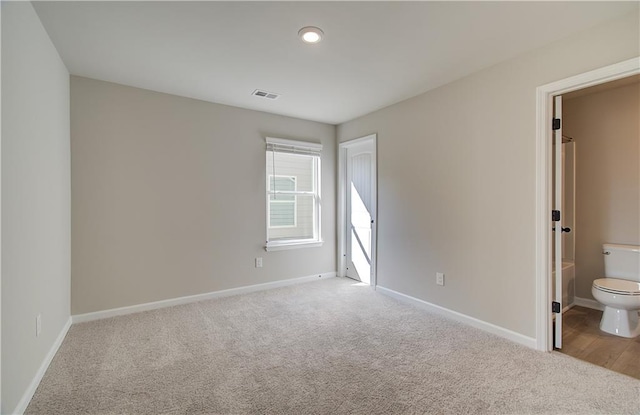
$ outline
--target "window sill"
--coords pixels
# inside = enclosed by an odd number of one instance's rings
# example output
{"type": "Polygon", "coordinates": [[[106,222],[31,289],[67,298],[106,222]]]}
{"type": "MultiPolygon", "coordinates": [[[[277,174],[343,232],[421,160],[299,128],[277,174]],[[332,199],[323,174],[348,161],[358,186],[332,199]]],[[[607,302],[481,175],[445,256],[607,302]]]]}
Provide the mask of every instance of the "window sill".
{"type": "Polygon", "coordinates": [[[279,242],[268,242],[265,247],[265,251],[274,251],[304,248],[320,247],[323,245],[323,241],[316,241],[294,242],[283,242],[277,241],[279,242]]]}

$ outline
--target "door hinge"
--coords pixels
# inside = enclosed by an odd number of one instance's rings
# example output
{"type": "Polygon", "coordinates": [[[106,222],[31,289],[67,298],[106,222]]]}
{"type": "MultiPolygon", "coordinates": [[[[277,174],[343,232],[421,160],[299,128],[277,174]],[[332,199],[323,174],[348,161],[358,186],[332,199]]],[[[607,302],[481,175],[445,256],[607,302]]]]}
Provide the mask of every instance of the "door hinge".
{"type": "Polygon", "coordinates": [[[561,214],[559,210],[552,210],[552,221],[556,221],[556,222],[561,220],[561,214]]]}
{"type": "Polygon", "coordinates": [[[559,302],[554,302],[556,301],[552,302],[552,312],[555,313],[560,313],[561,311],[560,306],[561,306],[559,302]]]}
{"type": "Polygon", "coordinates": [[[553,118],[552,123],[552,130],[559,130],[561,127],[561,119],[557,118],[553,118]]]}

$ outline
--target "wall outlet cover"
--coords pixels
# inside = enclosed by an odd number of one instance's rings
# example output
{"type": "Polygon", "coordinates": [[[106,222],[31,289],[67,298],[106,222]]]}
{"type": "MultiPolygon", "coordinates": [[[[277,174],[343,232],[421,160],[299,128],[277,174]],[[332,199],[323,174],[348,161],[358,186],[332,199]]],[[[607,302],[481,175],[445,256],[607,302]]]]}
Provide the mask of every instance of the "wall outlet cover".
{"type": "Polygon", "coordinates": [[[436,275],[436,281],[437,285],[444,286],[444,273],[437,272],[436,275]]]}

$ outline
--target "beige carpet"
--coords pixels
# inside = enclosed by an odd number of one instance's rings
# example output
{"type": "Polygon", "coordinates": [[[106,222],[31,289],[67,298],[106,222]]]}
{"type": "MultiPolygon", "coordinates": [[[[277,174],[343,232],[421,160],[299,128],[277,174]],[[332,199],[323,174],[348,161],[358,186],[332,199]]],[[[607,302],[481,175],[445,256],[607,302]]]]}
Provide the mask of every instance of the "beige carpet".
{"type": "Polygon", "coordinates": [[[467,414],[640,414],[640,381],[555,353],[538,352],[396,301],[346,279],[336,278],[274,290],[219,299],[72,326],[27,410],[27,414],[467,414]]]}

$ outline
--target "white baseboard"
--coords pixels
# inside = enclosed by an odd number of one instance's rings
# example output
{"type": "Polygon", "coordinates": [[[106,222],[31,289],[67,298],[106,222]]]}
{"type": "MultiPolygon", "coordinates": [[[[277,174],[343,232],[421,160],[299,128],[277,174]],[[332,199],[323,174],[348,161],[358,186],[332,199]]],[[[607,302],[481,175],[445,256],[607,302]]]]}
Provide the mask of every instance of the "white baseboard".
{"type": "Polygon", "coordinates": [[[206,300],[266,290],[314,281],[320,279],[336,277],[337,272],[328,272],[308,276],[259,284],[193,295],[124,307],[76,315],[71,316],[74,324],[124,315],[157,309],[206,300]]]}
{"type": "Polygon", "coordinates": [[[68,331],[72,324],[72,318],[69,317],[44,359],[42,363],[28,387],[12,414],[19,415],[23,414],[37,389],[44,375],[62,343],[68,331]]]}
{"type": "Polygon", "coordinates": [[[602,311],[604,310],[604,306],[597,301],[596,300],[577,297],[574,297],[574,305],[602,311]]]}
{"type": "Polygon", "coordinates": [[[533,349],[536,349],[536,339],[521,334],[507,329],[475,318],[422,300],[417,298],[406,295],[378,285],[376,289],[383,294],[399,300],[419,307],[443,316],[480,329],[523,345],[533,349]]]}

